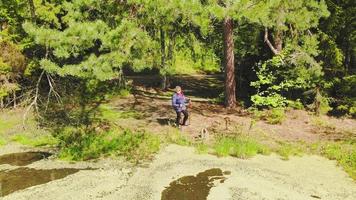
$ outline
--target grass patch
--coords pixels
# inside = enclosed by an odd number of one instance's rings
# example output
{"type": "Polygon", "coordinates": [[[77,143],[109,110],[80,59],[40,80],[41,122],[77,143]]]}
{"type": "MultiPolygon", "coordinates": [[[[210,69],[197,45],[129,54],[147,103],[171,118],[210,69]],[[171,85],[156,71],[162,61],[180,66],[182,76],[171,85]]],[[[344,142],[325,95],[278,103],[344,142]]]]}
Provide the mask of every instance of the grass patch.
{"type": "Polygon", "coordinates": [[[118,96],[123,97],[128,97],[131,93],[130,89],[126,88],[122,88],[124,89],[120,89],[117,93],[118,96]]]}
{"type": "Polygon", "coordinates": [[[59,141],[57,139],[50,135],[46,135],[33,138],[30,137],[23,134],[18,134],[11,137],[11,139],[12,141],[17,142],[21,144],[35,147],[46,146],[54,146],[58,145],[59,141]]]}
{"type": "Polygon", "coordinates": [[[240,158],[248,158],[253,156],[257,154],[263,154],[265,155],[270,153],[270,149],[266,146],[259,143],[255,140],[249,137],[245,137],[239,136],[241,137],[236,137],[232,138],[226,137],[218,139],[214,145],[214,149],[216,154],[219,156],[228,156],[228,155],[240,158]]]}
{"type": "Polygon", "coordinates": [[[313,117],[311,123],[316,129],[317,127],[317,132],[322,132],[327,134],[331,134],[335,133],[336,129],[336,127],[335,125],[331,123],[326,120],[324,120],[320,117],[313,117]]]}
{"type": "Polygon", "coordinates": [[[143,159],[149,158],[154,153],[158,151],[161,143],[159,137],[142,131],[140,132],[134,132],[130,130],[112,130],[98,134],[93,132],[86,132],[82,129],[67,129],[67,130],[59,134],[62,142],[62,147],[59,156],[61,159],[68,160],[85,160],[92,159],[107,155],[112,155],[123,156],[129,160],[133,160],[137,161],[143,159]],[[70,138],[78,136],[82,139],[71,142],[70,138]]]}
{"type": "Polygon", "coordinates": [[[5,134],[10,131],[14,129],[18,124],[18,121],[16,120],[4,120],[6,119],[0,121],[0,134],[5,134]]]}
{"type": "Polygon", "coordinates": [[[127,88],[118,88],[114,89],[111,93],[105,94],[106,99],[121,98],[125,98],[129,96],[130,96],[131,92],[131,88],[129,87],[125,87],[127,88]]]}
{"type": "Polygon", "coordinates": [[[107,105],[101,105],[99,109],[101,114],[101,119],[102,119],[113,122],[119,119],[129,119],[127,118],[141,119],[143,116],[138,112],[134,110],[130,110],[126,111],[118,110],[107,105]]]}
{"type": "Polygon", "coordinates": [[[197,153],[200,154],[205,154],[209,153],[209,146],[206,144],[201,142],[196,144],[195,143],[195,148],[197,153]]]}
{"type": "Polygon", "coordinates": [[[163,140],[167,143],[171,143],[180,145],[184,146],[188,146],[192,144],[192,143],[188,137],[180,132],[180,131],[175,128],[169,128],[165,135],[163,140]]]}
{"type": "Polygon", "coordinates": [[[285,109],[283,108],[274,108],[271,110],[267,111],[266,118],[267,122],[270,124],[281,124],[285,119],[285,109]]]}
{"type": "Polygon", "coordinates": [[[280,141],[279,146],[275,152],[281,156],[283,160],[289,160],[289,157],[292,156],[301,156],[303,153],[303,148],[301,148],[301,146],[295,143],[289,143],[281,142],[280,141]]]}
{"type": "Polygon", "coordinates": [[[0,136],[0,147],[6,144],[7,143],[5,139],[0,136]]]}
{"type": "Polygon", "coordinates": [[[304,154],[304,153],[313,154],[319,155],[327,158],[331,160],[337,160],[338,165],[342,166],[345,171],[350,175],[350,177],[356,180],[356,145],[355,141],[332,142],[321,142],[309,144],[293,143],[289,143],[279,142],[279,147],[275,150],[284,160],[288,160],[290,156],[300,156],[304,154]]]}
{"type": "Polygon", "coordinates": [[[332,160],[336,160],[340,166],[342,166],[347,173],[355,180],[356,180],[356,143],[352,142],[330,142],[322,144],[321,143],[320,151],[319,153],[327,158],[332,160]]]}

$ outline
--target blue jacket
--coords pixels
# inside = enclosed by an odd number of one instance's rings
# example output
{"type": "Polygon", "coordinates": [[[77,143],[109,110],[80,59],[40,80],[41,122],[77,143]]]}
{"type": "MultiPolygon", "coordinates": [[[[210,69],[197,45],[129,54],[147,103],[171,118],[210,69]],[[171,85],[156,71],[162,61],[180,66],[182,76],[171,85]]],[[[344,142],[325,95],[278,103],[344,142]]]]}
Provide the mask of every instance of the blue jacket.
{"type": "Polygon", "coordinates": [[[175,111],[180,112],[183,110],[186,110],[186,98],[183,94],[179,94],[175,93],[172,98],[172,105],[175,110],[175,111]]]}

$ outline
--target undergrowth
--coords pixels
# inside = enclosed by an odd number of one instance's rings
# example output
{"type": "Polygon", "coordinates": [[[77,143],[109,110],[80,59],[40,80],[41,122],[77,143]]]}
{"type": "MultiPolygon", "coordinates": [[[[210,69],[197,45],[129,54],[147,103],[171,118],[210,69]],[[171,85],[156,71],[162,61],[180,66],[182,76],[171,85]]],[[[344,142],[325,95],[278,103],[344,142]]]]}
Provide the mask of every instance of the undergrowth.
{"type": "Polygon", "coordinates": [[[85,160],[97,158],[101,156],[114,155],[119,156],[123,156],[129,160],[135,160],[135,161],[148,158],[154,153],[158,151],[161,143],[159,137],[143,131],[134,132],[130,130],[119,130],[115,129],[98,134],[94,132],[88,132],[81,129],[68,129],[58,134],[61,142],[61,150],[59,156],[61,159],[68,160],[85,160]],[[79,137],[82,139],[70,142],[74,137],[79,137]]]}

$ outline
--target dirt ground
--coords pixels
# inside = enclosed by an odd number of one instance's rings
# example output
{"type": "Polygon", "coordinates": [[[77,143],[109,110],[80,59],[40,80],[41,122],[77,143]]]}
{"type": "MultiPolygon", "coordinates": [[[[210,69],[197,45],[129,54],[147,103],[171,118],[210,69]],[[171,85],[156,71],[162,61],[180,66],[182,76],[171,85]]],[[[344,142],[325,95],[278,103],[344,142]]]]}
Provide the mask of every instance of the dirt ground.
{"type": "MultiPolygon", "coordinates": [[[[280,124],[269,124],[265,121],[261,120],[254,120],[252,115],[247,113],[247,111],[240,108],[233,110],[226,110],[222,105],[218,105],[207,102],[201,102],[201,98],[194,102],[194,97],[191,105],[188,109],[190,114],[189,122],[191,126],[182,126],[182,132],[194,138],[200,134],[203,129],[207,129],[210,134],[219,134],[229,132],[236,132],[268,138],[274,140],[314,142],[326,140],[333,140],[335,141],[352,138],[356,139],[356,121],[348,118],[337,118],[325,116],[317,117],[303,110],[288,110],[286,113],[286,119],[280,124]]],[[[140,95],[130,96],[125,99],[114,100],[110,102],[110,106],[118,110],[133,110],[142,115],[144,119],[128,120],[118,120],[117,123],[124,127],[144,127],[152,133],[160,133],[173,125],[176,115],[171,105],[170,97],[164,97],[150,93],[154,96],[146,96],[140,95]]],[[[150,89],[146,89],[148,94],[150,89]]]]}

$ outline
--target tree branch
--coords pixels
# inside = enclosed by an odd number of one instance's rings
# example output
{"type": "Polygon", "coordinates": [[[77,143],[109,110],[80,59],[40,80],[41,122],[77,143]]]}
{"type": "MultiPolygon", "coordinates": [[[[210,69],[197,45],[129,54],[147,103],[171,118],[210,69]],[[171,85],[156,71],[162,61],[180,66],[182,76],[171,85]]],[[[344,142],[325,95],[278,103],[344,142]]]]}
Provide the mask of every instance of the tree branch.
{"type": "Polygon", "coordinates": [[[43,70],[41,73],[37,82],[35,92],[35,97],[34,95],[33,100],[28,107],[27,107],[25,112],[23,116],[23,127],[25,130],[26,126],[26,121],[27,115],[31,108],[34,106],[36,110],[38,110],[37,103],[39,90],[39,86],[42,79],[43,75],[45,71],[43,70]]]}
{"type": "Polygon", "coordinates": [[[273,45],[268,38],[268,29],[269,28],[265,27],[265,31],[264,40],[275,55],[278,55],[280,53],[273,45]]]}

